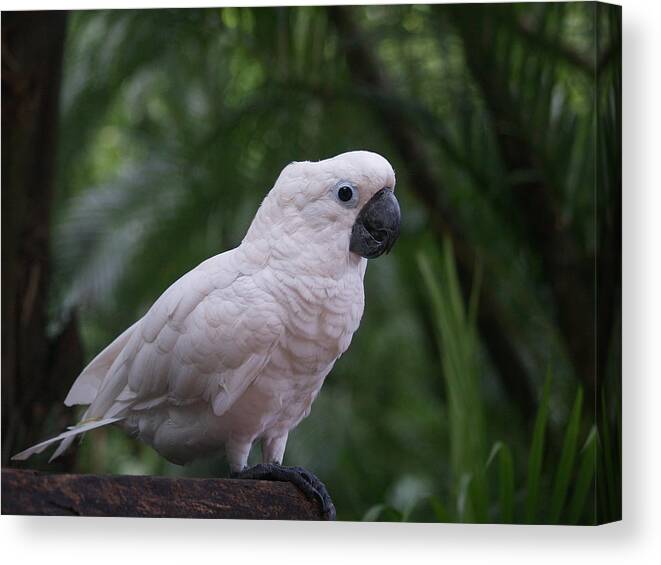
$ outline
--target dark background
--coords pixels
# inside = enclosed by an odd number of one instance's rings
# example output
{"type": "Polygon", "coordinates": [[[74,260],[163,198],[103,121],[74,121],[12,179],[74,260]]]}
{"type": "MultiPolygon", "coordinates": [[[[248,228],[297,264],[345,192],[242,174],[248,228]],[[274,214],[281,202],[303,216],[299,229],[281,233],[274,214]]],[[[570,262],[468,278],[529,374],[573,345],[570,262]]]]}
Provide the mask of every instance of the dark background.
{"type": "MultiPolygon", "coordinates": [[[[308,466],[328,484],[342,519],[568,522],[590,523],[620,517],[620,291],[621,238],[620,8],[592,3],[543,4],[270,8],[2,13],[2,459],[73,423],[76,415],[60,403],[83,364],[140,315],[170,283],[207,257],[239,244],[259,203],[283,166],[293,160],[315,160],[353,149],[369,149],[385,155],[395,167],[404,218],[402,235],[392,255],[371,263],[366,276],[366,309],[360,331],[329,377],[309,417],[292,433],[284,463],[308,466]]],[[[181,467],[167,464],[150,449],[111,429],[92,432],[73,452],[49,466],[43,456],[26,463],[36,468],[82,472],[213,476],[226,472],[222,459],[181,467]]]]}

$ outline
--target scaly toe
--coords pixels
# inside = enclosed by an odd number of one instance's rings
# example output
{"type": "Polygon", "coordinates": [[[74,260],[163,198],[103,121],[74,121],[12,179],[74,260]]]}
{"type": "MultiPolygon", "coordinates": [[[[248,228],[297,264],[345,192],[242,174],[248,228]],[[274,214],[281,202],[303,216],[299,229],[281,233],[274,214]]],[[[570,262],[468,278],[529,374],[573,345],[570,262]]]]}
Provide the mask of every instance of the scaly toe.
{"type": "Polygon", "coordinates": [[[331,498],[324,484],[312,473],[301,467],[287,467],[280,465],[269,463],[271,464],[259,464],[241,471],[231,473],[231,478],[241,479],[264,480],[287,482],[291,482],[301,490],[306,497],[320,503],[323,517],[326,520],[335,520],[336,516],[336,510],[331,498]]]}

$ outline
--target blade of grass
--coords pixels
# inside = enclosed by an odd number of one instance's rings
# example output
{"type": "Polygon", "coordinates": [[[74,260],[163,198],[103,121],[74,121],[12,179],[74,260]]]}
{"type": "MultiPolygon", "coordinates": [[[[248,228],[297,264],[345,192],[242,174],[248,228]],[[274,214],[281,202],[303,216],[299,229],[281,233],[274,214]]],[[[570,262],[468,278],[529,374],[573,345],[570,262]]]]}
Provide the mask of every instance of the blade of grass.
{"type": "Polygon", "coordinates": [[[369,522],[398,522],[403,521],[403,515],[401,512],[390,505],[386,504],[378,504],[371,507],[363,516],[362,521],[369,522]]]}
{"type": "Polygon", "coordinates": [[[472,481],[472,476],[468,474],[464,474],[460,479],[457,500],[457,513],[459,522],[469,522],[473,520],[473,515],[471,511],[472,508],[470,492],[470,488],[472,481]]]}
{"type": "Polygon", "coordinates": [[[612,520],[616,513],[615,493],[614,464],[613,452],[611,445],[611,435],[605,394],[602,390],[601,401],[601,425],[600,436],[603,442],[603,460],[605,472],[605,483],[608,507],[603,509],[606,514],[606,520],[612,520]]]}
{"type": "Polygon", "coordinates": [[[437,497],[433,496],[429,498],[429,502],[431,506],[435,516],[438,522],[449,523],[454,521],[445,507],[437,497]]]}
{"type": "Polygon", "coordinates": [[[482,282],[483,272],[482,262],[479,260],[475,261],[474,277],[468,308],[468,320],[471,327],[475,328],[479,304],[479,300],[482,282]]]}
{"type": "Polygon", "coordinates": [[[601,431],[598,427],[597,440],[595,474],[596,502],[595,507],[595,523],[600,524],[608,521],[607,512],[608,514],[608,495],[606,481],[606,474],[605,467],[603,441],[601,437],[601,431]]]}
{"type": "Polygon", "coordinates": [[[484,477],[484,474],[481,469],[477,469],[470,486],[472,507],[473,511],[473,521],[477,523],[488,523],[488,518],[489,494],[487,488],[487,484],[484,477]]]}
{"type": "Polygon", "coordinates": [[[558,524],[564,506],[574,464],[577,448],[583,397],[583,392],[580,388],[577,393],[567,426],[553,489],[552,496],[550,514],[550,523],[558,524]]]}
{"type": "Polygon", "coordinates": [[[499,506],[501,523],[512,523],[514,511],[513,501],[514,497],[514,477],[513,462],[511,452],[508,446],[501,442],[497,442],[493,447],[490,455],[487,461],[486,467],[488,468],[497,456],[499,463],[499,506]]]}
{"type": "Polygon", "coordinates": [[[544,447],[546,426],[549,409],[549,396],[551,377],[550,368],[544,385],[542,397],[538,411],[534,426],[533,435],[528,464],[528,475],[527,490],[525,508],[525,518],[527,523],[534,523],[537,516],[539,501],[539,489],[544,447]]]}
{"type": "MultiPolygon", "coordinates": [[[[585,510],[586,499],[595,474],[597,441],[597,431],[595,426],[593,426],[580,453],[580,462],[575,481],[574,491],[569,503],[568,516],[567,522],[570,524],[578,524],[581,517],[585,510]]],[[[592,523],[597,517],[593,515],[592,523]]]]}
{"type": "MultiPolygon", "coordinates": [[[[445,240],[441,257],[418,255],[418,261],[424,282],[431,298],[448,402],[451,463],[455,484],[454,492],[458,499],[460,519],[467,521],[486,522],[488,513],[488,491],[484,475],[484,447],[486,443],[482,402],[479,387],[476,361],[478,344],[474,322],[468,314],[460,288],[454,260],[454,254],[451,241],[445,240]],[[471,477],[469,485],[465,483],[465,476],[471,477]]],[[[473,312],[477,307],[478,283],[475,284],[472,304],[473,312]]]]}

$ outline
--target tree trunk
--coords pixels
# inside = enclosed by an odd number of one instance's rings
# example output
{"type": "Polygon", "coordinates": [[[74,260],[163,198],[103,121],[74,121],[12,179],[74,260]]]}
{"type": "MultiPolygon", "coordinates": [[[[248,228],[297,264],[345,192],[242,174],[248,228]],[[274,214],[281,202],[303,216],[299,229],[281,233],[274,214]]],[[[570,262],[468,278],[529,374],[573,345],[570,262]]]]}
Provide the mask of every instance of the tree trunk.
{"type": "Polygon", "coordinates": [[[5,465],[12,454],[41,438],[46,418],[52,416],[51,407],[61,403],[63,388],[69,381],[58,378],[64,358],[75,365],[80,353],[75,326],[69,326],[62,338],[51,341],[48,335],[48,299],[50,276],[50,220],[53,190],[60,82],[67,13],[61,12],[6,12],[2,14],[2,332],[2,461],[5,465]]]}

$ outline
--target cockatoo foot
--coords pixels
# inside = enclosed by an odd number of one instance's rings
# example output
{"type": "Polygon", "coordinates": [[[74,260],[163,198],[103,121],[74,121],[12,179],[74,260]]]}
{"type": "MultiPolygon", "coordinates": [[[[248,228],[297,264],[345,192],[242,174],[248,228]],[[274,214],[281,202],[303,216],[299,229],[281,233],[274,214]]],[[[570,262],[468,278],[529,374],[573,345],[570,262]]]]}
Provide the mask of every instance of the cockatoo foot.
{"type": "Polygon", "coordinates": [[[321,504],[323,519],[332,521],[336,519],[336,510],[331,498],[324,484],[312,473],[301,467],[289,467],[271,463],[267,464],[259,464],[231,474],[231,478],[241,479],[264,480],[286,482],[291,482],[301,490],[305,496],[321,504]]]}

